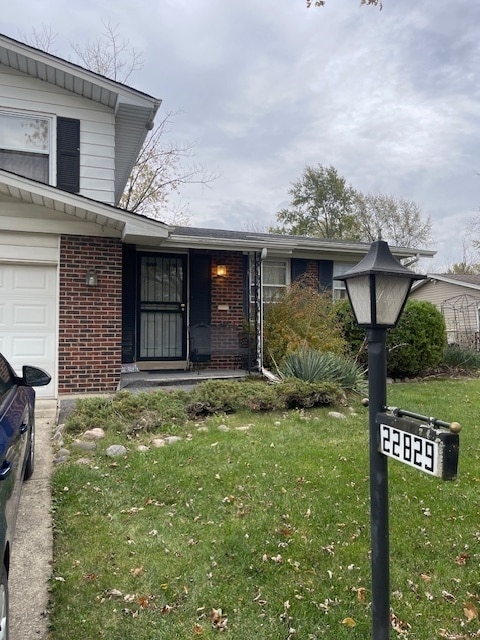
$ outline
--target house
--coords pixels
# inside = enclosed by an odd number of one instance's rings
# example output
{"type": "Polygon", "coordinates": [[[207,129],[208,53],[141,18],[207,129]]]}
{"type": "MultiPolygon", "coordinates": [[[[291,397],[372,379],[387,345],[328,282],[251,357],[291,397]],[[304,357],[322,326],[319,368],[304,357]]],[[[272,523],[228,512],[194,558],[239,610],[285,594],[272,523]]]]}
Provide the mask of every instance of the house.
{"type": "MultiPolygon", "coordinates": [[[[155,98],[5,36],[0,36],[0,348],[18,369],[24,361],[47,369],[53,379],[43,393],[50,396],[116,391],[122,371],[201,367],[258,369],[262,362],[262,317],[264,301],[302,275],[318,289],[332,289],[334,296],[343,296],[342,283],[331,280],[358,261],[368,250],[368,245],[297,237],[170,226],[118,207],[126,181],[161,103],[155,98]],[[244,324],[255,327],[255,340],[245,340],[244,324]]],[[[391,251],[400,259],[420,252],[397,248],[391,251]]]]}
{"type": "Polygon", "coordinates": [[[479,341],[480,321],[480,275],[454,274],[429,274],[427,278],[414,284],[410,295],[412,299],[424,300],[433,303],[442,313],[445,319],[448,344],[456,344],[466,348],[473,348],[479,351],[480,345],[479,341]]]}

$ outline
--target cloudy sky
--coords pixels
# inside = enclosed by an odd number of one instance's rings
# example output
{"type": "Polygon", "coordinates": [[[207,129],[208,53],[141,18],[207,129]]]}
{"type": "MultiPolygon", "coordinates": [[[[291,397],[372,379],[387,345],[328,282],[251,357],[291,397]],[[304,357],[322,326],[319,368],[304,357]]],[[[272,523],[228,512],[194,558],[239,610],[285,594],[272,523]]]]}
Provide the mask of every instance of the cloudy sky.
{"type": "Polygon", "coordinates": [[[210,188],[190,185],[182,194],[192,225],[219,228],[264,230],[276,222],[275,212],[288,205],[288,188],[307,165],[333,165],[350,184],[365,193],[384,193],[416,202],[425,216],[431,216],[438,255],[432,266],[439,270],[463,258],[464,238],[468,237],[468,221],[480,204],[480,58],[480,2],[466,0],[383,0],[383,10],[360,6],[360,0],[328,0],[326,7],[306,10],[304,0],[134,0],[83,0],[75,4],[68,0],[16,0],[2,5],[2,32],[19,40],[48,24],[57,35],[52,52],[73,60],[71,42],[83,43],[100,38],[108,20],[144,55],[144,66],[128,83],[162,100],[161,113],[178,112],[170,136],[179,143],[195,142],[196,162],[221,175],[210,188]]]}

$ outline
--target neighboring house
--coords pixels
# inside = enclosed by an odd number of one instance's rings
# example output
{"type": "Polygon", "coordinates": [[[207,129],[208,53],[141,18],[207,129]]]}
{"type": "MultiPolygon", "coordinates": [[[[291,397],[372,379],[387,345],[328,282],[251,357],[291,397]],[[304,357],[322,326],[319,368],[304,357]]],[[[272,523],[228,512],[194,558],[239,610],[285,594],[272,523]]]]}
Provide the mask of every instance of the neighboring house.
{"type": "MultiPolygon", "coordinates": [[[[342,283],[331,280],[361,259],[369,245],[298,237],[170,226],[117,207],[131,170],[160,105],[160,100],[4,36],[0,38],[0,348],[18,369],[24,361],[47,369],[53,378],[44,396],[116,391],[122,370],[199,367],[258,369],[262,363],[262,313],[265,300],[301,276],[318,289],[333,289],[335,297],[343,297],[342,283]],[[255,326],[255,340],[245,339],[245,324],[255,326]]],[[[432,256],[434,252],[392,248],[396,257],[432,256]]]]}
{"type": "Polygon", "coordinates": [[[480,275],[452,274],[428,274],[427,278],[414,284],[409,298],[431,302],[441,311],[445,319],[448,344],[457,344],[463,347],[479,350],[480,346],[479,340],[480,320],[480,275]]]}

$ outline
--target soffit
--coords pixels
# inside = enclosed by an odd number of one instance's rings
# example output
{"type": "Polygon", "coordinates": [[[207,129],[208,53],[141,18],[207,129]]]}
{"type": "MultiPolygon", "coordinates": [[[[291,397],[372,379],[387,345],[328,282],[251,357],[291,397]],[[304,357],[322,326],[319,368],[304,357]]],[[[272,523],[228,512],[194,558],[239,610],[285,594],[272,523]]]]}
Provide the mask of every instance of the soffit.
{"type": "Polygon", "coordinates": [[[130,242],[134,239],[160,243],[168,236],[170,228],[163,223],[86,198],[72,194],[0,170],[0,202],[4,202],[3,211],[8,211],[8,203],[19,203],[43,208],[58,214],[62,214],[69,218],[99,226],[102,230],[115,232],[125,242],[130,242]]]}

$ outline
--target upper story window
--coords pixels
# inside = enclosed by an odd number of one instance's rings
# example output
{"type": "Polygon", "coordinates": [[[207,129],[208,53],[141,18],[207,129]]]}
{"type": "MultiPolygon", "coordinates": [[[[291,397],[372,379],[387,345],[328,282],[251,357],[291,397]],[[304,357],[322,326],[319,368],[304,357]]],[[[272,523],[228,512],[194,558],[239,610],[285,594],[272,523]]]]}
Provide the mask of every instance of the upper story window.
{"type": "Polygon", "coordinates": [[[56,118],[40,114],[17,113],[0,111],[0,168],[46,184],[51,184],[62,190],[78,194],[80,188],[80,121],[76,119],[57,117],[56,118]]]}
{"type": "Polygon", "coordinates": [[[52,125],[51,118],[33,115],[21,115],[10,113],[0,112],[0,167],[4,169],[41,182],[49,183],[51,172],[51,135],[52,125]]]}

